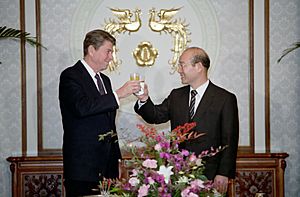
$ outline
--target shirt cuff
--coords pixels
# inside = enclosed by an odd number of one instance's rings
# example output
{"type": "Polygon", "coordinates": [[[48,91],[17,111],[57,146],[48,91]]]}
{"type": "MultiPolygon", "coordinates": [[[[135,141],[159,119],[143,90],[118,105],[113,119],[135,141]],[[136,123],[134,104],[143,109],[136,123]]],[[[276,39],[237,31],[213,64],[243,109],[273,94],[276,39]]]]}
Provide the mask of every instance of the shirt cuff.
{"type": "Polygon", "coordinates": [[[117,102],[117,103],[120,107],[120,102],[117,94],[114,90],[113,93],[117,102]]]}
{"type": "Polygon", "coordinates": [[[141,106],[142,107],[145,103],[146,105],[147,100],[145,101],[138,100],[138,108],[139,110],[141,106]]]}

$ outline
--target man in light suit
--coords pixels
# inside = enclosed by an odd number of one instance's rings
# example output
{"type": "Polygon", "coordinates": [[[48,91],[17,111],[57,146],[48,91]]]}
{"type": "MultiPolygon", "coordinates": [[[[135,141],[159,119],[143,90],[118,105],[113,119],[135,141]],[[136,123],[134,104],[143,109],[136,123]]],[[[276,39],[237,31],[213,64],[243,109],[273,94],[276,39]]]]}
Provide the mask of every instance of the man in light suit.
{"type": "Polygon", "coordinates": [[[145,86],[144,94],[136,97],[139,99],[135,105],[135,111],[147,122],[153,124],[157,124],[166,122],[170,120],[172,130],[178,126],[188,122],[196,122],[196,126],[193,131],[206,133],[205,135],[193,140],[182,143],[180,147],[199,154],[204,150],[210,150],[211,147],[217,148],[220,146],[228,146],[225,150],[213,157],[207,159],[205,174],[209,179],[214,181],[214,185],[220,193],[226,193],[228,186],[229,179],[235,178],[236,162],[237,151],[238,145],[239,127],[237,100],[235,95],[213,84],[207,77],[207,72],[210,65],[210,60],[208,55],[202,48],[192,47],[185,50],[180,57],[178,71],[180,75],[182,83],[188,85],[175,89],[173,89],[169,95],[161,104],[155,105],[151,100],[148,94],[148,88],[145,86]],[[195,99],[190,98],[192,90],[196,90],[195,99]],[[194,107],[189,107],[191,100],[193,100],[194,107]]]}
{"type": "Polygon", "coordinates": [[[119,106],[119,100],[128,96],[140,90],[139,82],[135,81],[128,81],[122,87],[115,91],[112,90],[110,79],[100,71],[107,69],[109,63],[112,59],[113,46],[116,42],[115,38],[105,31],[99,30],[95,30],[86,34],[83,44],[84,58],[78,61],[74,66],[67,68],[61,73],[59,85],[59,98],[64,132],[63,141],[63,163],[66,195],[72,197],[95,194],[100,193],[91,191],[96,188],[101,178],[119,178],[118,161],[122,157],[117,139],[115,122],[116,112],[119,106]],[[105,134],[109,132],[113,133],[100,141],[98,135],[105,134]]]}

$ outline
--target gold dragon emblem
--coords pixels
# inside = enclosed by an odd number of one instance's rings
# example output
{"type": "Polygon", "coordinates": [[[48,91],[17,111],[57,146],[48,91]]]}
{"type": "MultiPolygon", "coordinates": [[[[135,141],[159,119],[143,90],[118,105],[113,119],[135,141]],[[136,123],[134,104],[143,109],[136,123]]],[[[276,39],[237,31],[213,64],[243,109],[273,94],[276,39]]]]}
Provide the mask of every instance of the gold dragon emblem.
{"type": "MultiPolygon", "coordinates": [[[[140,29],[141,25],[141,20],[140,16],[141,14],[141,10],[136,8],[133,12],[128,9],[118,9],[110,8],[110,9],[114,15],[119,19],[117,20],[113,19],[109,19],[109,21],[105,21],[105,25],[104,29],[111,34],[116,37],[118,34],[128,32],[129,34],[132,32],[136,32],[140,29]],[[135,15],[135,19],[133,21],[133,15],[135,15]]],[[[117,69],[121,63],[121,62],[117,57],[116,52],[119,50],[116,48],[114,48],[113,53],[113,59],[110,63],[109,66],[109,71],[113,71],[117,69]]]]}
{"type": "MultiPolygon", "coordinates": [[[[177,71],[177,63],[182,52],[186,49],[187,45],[190,41],[188,37],[190,34],[187,28],[188,24],[184,21],[180,19],[174,19],[174,15],[182,8],[162,9],[158,12],[153,8],[149,10],[149,21],[148,25],[152,31],[161,33],[164,32],[171,35],[173,39],[173,47],[171,50],[173,53],[173,57],[167,62],[170,64],[173,71],[177,71]]],[[[140,28],[142,24],[141,19],[141,10],[137,8],[133,11],[126,9],[119,9],[109,8],[112,12],[117,18],[117,20],[109,18],[109,21],[105,21],[105,25],[104,29],[116,37],[119,34],[127,32],[130,34],[132,32],[137,32],[140,28]]],[[[133,54],[136,61],[139,66],[152,66],[158,54],[157,49],[153,48],[150,42],[142,42],[135,50],[133,54]]],[[[121,60],[118,60],[116,53],[118,49],[114,47],[113,55],[113,59],[109,65],[109,70],[113,71],[117,69],[121,63],[121,60]]]]}
{"type": "Polygon", "coordinates": [[[152,8],[149,12],[150,15],[149,20],[149,24],[148,24],[151,30],[155,32],[164,32],[172,35],[173,39],[173,47],[172,51],[174,55],[172,59],[168,62],[171,66],[174,72],[175,71],[177,70],[177,63],[180,55],[187,46],[187,43],[191,41],[188,38],[189,33],[187,28],[188,24],[185,24],[184,20],[178,19],[173,19],[174,15],[182,8],[170,9],[161,9],[157,14],[155,8],[152,8]],[[156,19],[156,16],[158,16],[158,19],[156,19]]]}

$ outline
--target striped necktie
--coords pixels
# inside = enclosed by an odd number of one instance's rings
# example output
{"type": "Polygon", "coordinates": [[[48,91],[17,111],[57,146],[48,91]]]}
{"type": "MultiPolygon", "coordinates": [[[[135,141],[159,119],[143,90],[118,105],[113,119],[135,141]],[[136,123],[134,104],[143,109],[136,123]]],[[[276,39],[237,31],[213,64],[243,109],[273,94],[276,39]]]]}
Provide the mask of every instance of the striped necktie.
{"type": "Polygon", "coordinates": [[[191,97],[189,109],[189,118],[192,119],[194,115],[195,111],[195,96],[197,95],[197,91],[196,90],[192,90],[191,93],[191,97]]]}
{"type": "Polygon", "coordinates": [[[104,95],[105,93],[104,87],[102,82],[98,74],[96,74],[95,77],[97,81],[98,88],[100,95],[104,95]]]}

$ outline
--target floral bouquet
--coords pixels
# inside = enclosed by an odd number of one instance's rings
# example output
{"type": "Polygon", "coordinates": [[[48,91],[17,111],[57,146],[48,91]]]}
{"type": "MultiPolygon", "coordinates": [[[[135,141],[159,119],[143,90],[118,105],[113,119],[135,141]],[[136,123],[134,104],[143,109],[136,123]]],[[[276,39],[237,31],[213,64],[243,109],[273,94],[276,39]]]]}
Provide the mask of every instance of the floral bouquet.
{"type": "Polygon", "coordinates": [[[130,168],[132,168],[129,179],[118,180],[110,192],[121,196],[136,197],[152,196],[172,197],[183,196],[181,197],[214,196],[221,196],[213,187],[212,181],[209,181],[204,174],[204,163],[203,158],[213,156],[222,150],[224,148],[212,149],[208,151],[203,151],[199,156],[192,152],[183,149],[179,149],[179,144],[186,140],[190,140],[195,139],[204,135],[203,133],[191,132],[191,129],[195,127],[196,123],[186,123],[185,125],[177,127],[177,128],[170,132],[158,132],[153,128],[147,127],[143,125],[137,125],[144,135],[139,140],[145,144],[144,148],[129,147],[132,154],[131,164],[130,168]]]}

